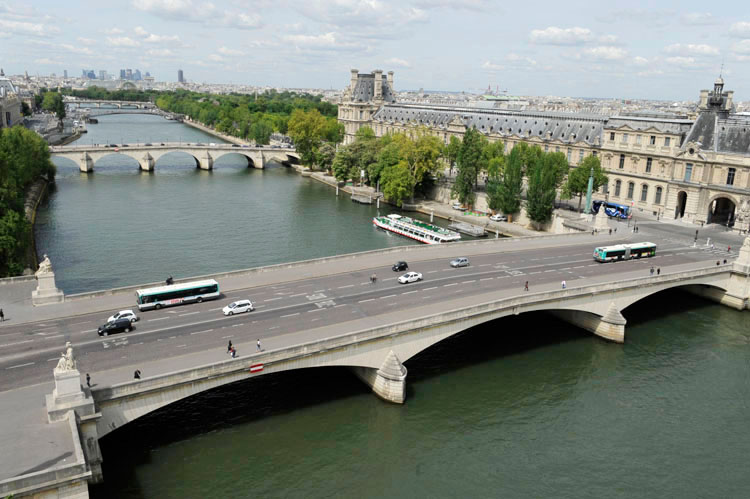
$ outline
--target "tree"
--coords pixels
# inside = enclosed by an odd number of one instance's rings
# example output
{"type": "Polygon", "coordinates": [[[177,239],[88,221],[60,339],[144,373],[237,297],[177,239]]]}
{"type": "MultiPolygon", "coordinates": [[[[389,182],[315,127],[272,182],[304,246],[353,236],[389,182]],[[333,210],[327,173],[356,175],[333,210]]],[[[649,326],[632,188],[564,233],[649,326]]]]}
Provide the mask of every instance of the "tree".
{"type": "Polygon", "coordinates": [[[473,206],[475,199],[475,194],[474,189],[477,183],[479,173],[484,167],[486,163],[483,153],[486,144],[486,140],[474,127],[470,127],[465,133],[457,155],[457,163],[458,169],[456,179],[451,191],[453,196],[457,197],[460,203],[470,206],[473,206]]]}
{"type": "Polygon", "coordinates": [[[21,111],[23,116],[31,116],[32,113],[31,110],[30,106],[24,101],[22,103],[22,111],[21,111]]]}
{"type": "Polygon", "coordinates": [[[444,155],[449,164],[451,172],[458,158],[459,151],[461,147],[462,142],[456,136],[451,136],[448,143],[444,148],[444,155]]]}
{"type": "Polygon", "coordinates": [[[44,96],[42,104],[43,109],[55,113],[61,125],[62,125],[62,120],[65,118],[66,114],[64,102],[61,94],[57,92],[46,92],[44,96]]]}
{"type": "Polygon", "coordinates": [[[306,111],[296,109],[292,114],[289,121],[289,128],[288,133],[294,142],[298,153],[300,154],[302,163],[311,167],[314,167],[317,152],[322,140],[326,124],[325,119],[316,108],[306,111]]]}
{"type": "Polygon", "coordinates": [[[405,200],[413,195],[414,190],[414,186],[408,163],[402,159],[399,163],[386,167],[382,173],[382,178],[383,192],[386,199],[395,204],[400,206],[405,200]]]}
{"type": "Polygon", "coordinates": [[[608,179],[601,166],[598,156],[588,156],[574,169],[569,174],[566,182],[563,188],[562,197],[567,200],[574,196],[578,196],[578,211],[581,212],[581,204],[583,195],[587,192],[589,178],[592,167],[594,171],[594,179],[592,192],[597,190],[603,185],[608,184],[608,179]]]}
{"type": "Polygon", "coordinates": [[[323,143],[320,147],[318,151],[318,156],[316,161],[317,165],[327,172],[330,172],[336,155],[336,149],[332,144],[328,143],[323,143]]]}
{"type": "Polygon", "coordinates": [[[522,153],[514,148],[511,152],[504,167],[502,179],[497,188],[497,207],[505,214],[511,216],[520,210],[520,203],[521,197],[523,172],[522,153]]]}
{"type": "Polygon", "coordinates": [[[554,167],[554,163],[548,161],[542,156],[536,158],[528,169],[527,210],[527,214],[532,221],[538,223],[545,223],[550,220],[554,209],[554,204],[556,193],[557,172],[554,167]]]}
{"type": "Polygon", "coordinates": [[[324,140],[333,144],[338,144],[342,142],[344,137],[345,131],[344,125],[340,123],[334,118],[327,118],[323,131],[323,138],[324,140]]]}
{"type": "Polygon", "coordinates": [[[256,122],[252,124],[250,128],[250,132],[249,136],[254,140],[256,144],[269,144],[270,140],[270,137],[273,132],[273,128],[271,124],[265,121],[261,120],[256,122]]]}

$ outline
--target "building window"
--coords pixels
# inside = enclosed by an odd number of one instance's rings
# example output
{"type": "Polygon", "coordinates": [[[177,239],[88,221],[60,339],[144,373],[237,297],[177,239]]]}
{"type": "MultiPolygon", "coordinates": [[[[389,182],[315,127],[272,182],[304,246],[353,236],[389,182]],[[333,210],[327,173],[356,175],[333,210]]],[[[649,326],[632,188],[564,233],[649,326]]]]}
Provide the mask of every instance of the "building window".
{"type": "Polygon", "coordinates": [[[639,135],[636,135],[636,144],[639,145],[641,144],[641,137],[643,136],[639,135]]]}
{"type": "Polygon", "coordinates": [[[583,161],[584,157],[584,150],[580,150],[579,153],[579,163],[583,161]]]}
{"type": "Polygon", "coordinates": [[[555,152],[560,152],[560,150],[559,146],[556,146],[555,148],[555,152]]]}
{"type": "Polygon", "coordinates": [[[736,172],[736,168],[729,168],[728,171],[726,184],[729,185],[733,185],[735,177],[736,172]]]}
{"type": "Polygon", "coordinates": [[[615,134],[614,132],[610,132],[610,139],[611,141],[615,141],[615,134]]]}
{"type": "Polygon", "coordinates": [[[650,157],[647,158],[645,173],[650,173],[652,168],[652,158],[650,157]]]}
{"type": "Polygon", "coordinates": [[[657,187],[654,201],[655,204],[661,204],[662,191],[662,187],[657,187]]]}
{"type": "Polygon", "coordinates": [[[652,136],[654,135],[650,136],[650,145],[655,145],[656,143],[656,136],[652,136]]]}
{"type": "Polygon", "coordinates": [[[671,138],[669,137],[665,137],[664,140],[664,145],[665,147],[669,147],[671,142],[671,138]]]}
{"type": "Polygon", "coordinates": [[[548,152],[548,145],[545,144],[544,149],[545,152],[548,152]]]}
{"type": "Polygon", "coordinates": [[[641,196],[640,200],[641,202],[645,202],[647,201],[648,189],[648,185],[644,184],[642,186],[641,196]]]}
{"type": "Polygon", "coordinates": [[[629,136],[626,132],[622,137],[622,143],[628,143],[629,136]]]}
{"type": "Polygon", "coordinates": [[[620,154],[619,163],[619,169],[624,169],[625,157],[625,155],[624,154],[620,154]]]}
{"type": "Polygon", "coordinates": [[[691,163],[686,163],[685,168],[684,181],[686,182],[690,182],[692,173],[693,164],[691,163]]]}
{"type": "Polygon", "coordinates": [[[598,153],[597,152],[595,149],[593,152],[592,150],[592,156],[596,157],[598,153]]]}
{"type": "Polygon", "coordinates": [[[621,180],[617,180],[615,184],[615,196],[618,197],[620,196],[621,188],[621,180]]]}
{"type": "Polygon", "coordinates": [[[5,114],[6,116],[6,125],[7,127],[11,127],[11,114],[10,112],[6,112],[5,114]]]}
{"type": "Polygon", "coordinates": [[[628,184],[628,188],[627,199],[633,199],[634,191],[634,184],[633,182],[629,182],[628,184]]]}
{"type": "Polygon", "coordinates": [[[567,151],[567,160],[569,164],[571,161],[572,155],[572,151],[573,150],[569,149],[567,151]]]}

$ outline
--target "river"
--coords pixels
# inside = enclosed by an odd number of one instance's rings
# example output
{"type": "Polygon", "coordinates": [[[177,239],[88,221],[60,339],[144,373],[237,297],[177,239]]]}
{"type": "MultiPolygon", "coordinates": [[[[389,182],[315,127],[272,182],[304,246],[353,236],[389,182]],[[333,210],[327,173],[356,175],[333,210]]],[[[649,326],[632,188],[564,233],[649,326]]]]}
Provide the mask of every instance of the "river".
{"type": "MultiPolygon", "coordinates": [[[[628,322],[625,345],[611,344],[539,312],[506,318],[464,332],[407,361],[407,404],[398,407],[381,402],[346,369],[322,369],[271,374],[198,395],[136,421],[103,439],[105,484],[91,489],[94,498],[262,497],[439,497],[562,497],[746,497],[750,482],[744,461],[750,444],[750,315],[677,292],[663,292],[624,310],[628,322]]],[[[93,175],[83,176],[69,166],[60,168],[58,184],[37,233],[41,247],[50,253],[67,292],[157,279],[169,274],[211,272],[222,266],[237,268],[348,251],[406,243],[369,227],[373,209],[335,198],[330,189],[280,167],[257,171],[221,161],[213,172],[198,171],[175,154],[174,165],[163,159],[153,174],[139,173],[133,163],[100,167],[93,175]]],[[[144,130],[141,117],[127,116],[120,128],[144,130]]]]}

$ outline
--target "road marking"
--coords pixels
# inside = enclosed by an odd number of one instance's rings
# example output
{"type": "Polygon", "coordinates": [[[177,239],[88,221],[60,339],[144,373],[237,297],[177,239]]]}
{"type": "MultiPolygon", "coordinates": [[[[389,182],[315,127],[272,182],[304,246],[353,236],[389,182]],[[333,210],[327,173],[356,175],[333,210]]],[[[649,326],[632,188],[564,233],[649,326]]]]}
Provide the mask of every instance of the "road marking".
{"type": "Polygon", "coordinates": [[[139,343],[134,344],[136,345],[141,345],[145,343],[143,342],[139,342],[139,343]]]}
{"type": "Polygon", "coordinates": [[[194,311],[196,312],[191,312],[183,314],[180,314],[179,317],[187,316],[197,314],[202,312],[198,311],[194,311]]]}
{"type": "Polygon", "coordinates": [[[570,267],[565,268],[559,269],[565,271],[570,270],[570,267]]]}
{"type": "Polygon", "coordinates": [[[264,300],[264,302],[266,302],[278,300],[284,298],[282,297],[275,297],[277,298],[273,298],[264,300]]]}
{"type": "Polygon", "coordinates": [[[412,294],[412,293],[416,293],[419,291],[417,290],[412,290],[414,291],[409,291],[401,293],[401,295],[412,294]]]}
{"type": "Polygon", "coordinates": [[[489,263],[485,264],[480,264],[479,266],[481,267],[493,265],[489,263]]]}
{"type": "Polygon", "coordinates": [[[178,345],[177,348],[180,348],[188,346],[185,344],[181,344],[183,345],[178,345]]]}
{"type": "Polygon", "coordinates": [[[354,287],[354,285],[352,284],[349,285],[341,286],[337,289],[342,289],[352,287],[354,287]]]}
{"type": "Polygon", "coordinates": [[[59,334],[57,335],[44,337],[43,339],[49,339],[58,338],[63,336],[63,334],[59,334]]]}
{"type": "Polygon", "coordinates": [[[178,336],[170,336],[169,339],[174,339],[178,336]]]}
{"type": "Polygon", "coordinates": [[[585,265],[581,265],[581,266],[572,267],[575,268],[581,268],[585,267],[585,265]]]}
{"type": "Polygon", "coordinates": [[[454,269],[451,268],[449,269],[443,269],[441,270],[445,272],[446,271],[450,271],[454,269]]]}
{"type": "Polygon", "coordinates": [[[24,340],[26,341],[14,342],[16,343],[11,343],[0,345],[0,347],[12,346],[15,345],[27,343],[35,341],[33,340],[24,340]]]}
{"type": "Polygon", "coordinates": [[[314,318],[309,321],[312,322],[317,321],[322,319],[320,318],[314,318]]]}
{"type": "Polygon", "coordinates": [[[265,307],[267,305],[262,305],[263,304],[259,305],[255,305],[254,309],[255,308],[256,309],[265,307]]]}
{"type": "Polygon", "coordinates": [[[299,312],[295,313],[279,316],[282,318],[290,317],[294,316],[299,315],[299,312]]]}
{"type": "Polygon", "coordinates": [[[214,308],[208,310],[210,311],[216,311],[221,310],[224,308],[222,307],[218,307],[220,308],[214,308]]]}
{"type": "Polygon", "coordinates": [[[272,330],[277,329],[281,326],[272,326],[274,327],[270,327],[269,330],[272,330]]]}
{"type": "Polygon", "coordinates": [[[85,324],[92,322],[93,321],[83,321],[85,322],[80,322],[71,324],[71,326],[85,324]]]}
{"type": "Polygon", "coordinates": [[[346,304],[338,304],[340,305],[336,305],[332,308],[336,308],[346,306],[346,304]]]}
{"type": "Polygon", "coordinates": [[[370,299],[361,300],[357,303],[362,303],[367,302],[374,301],[374,298],[370,299]]]}
{"type": "Polygon", "coordinates": [[[389,295],[381,297],[380,299],[384,299],[391,298],[397,296],[394,294],[390,295],[389,295]]]}
{"type": "Polygon", "coordinates": [[[35,364],[33,363],[35,362],[32,362],[28,363],[12,366],[5,368],[8,369],[13,369],[27,366],[35,364]]]}
{"type": "Polygon", "coordinates": [[[234,335],[225,335],[227,336],[222,336],[222,340],[223,339],[234,337],[234,335]]]}
{"type": "Polygon", "coordinates": [[[426,296],[422,297],[422,299],[428,299],[432,297],[430,296],[426,296]]]}
{"type": "Polygon", "coordinates": [[[230,327],[237,327],[241,325],[242,324],[235,324],[230,327]]]}
{"type": "Polygon", "coordinates": [[[158,321],[168,319],[171,317],[160,317],[162,318],[149,319],[148,322],[158,321]]]}
{"type": "Polygon", "coordinates": [[[428,273],[434,273],[438,271],[436,270],[431,271],[425,272],[428,273]]]}
{"type": "Polygon", "coordinates": [[[288,296],[290,297],[295,297],[302,296],[307,294],[305,291],[304,293],[300,293],[291,295],[288,296]]]}
{"type": "Polygon", "coordinates": [[[59,360],[59,357],[55,357],[57,358],[47,359],[47,362],[58,360],[59,360]]]}
{"type": "Polygon", "coordinates": [[[488,277],[490,278],[481,278],[480,281],[485,281],[495,279],[492,277],[488,277]]]}
{"type": "Polygon", "coordinates": [[[448,287],[458,285],[458,283],[453,283],[451,284],[446,284],[442,286],[444,287],[448,287]]]}
{"type": "Polygon", "coordinates": [[[327,290],[323,289],[321,290],[315,290],[314,293],[321,293],[327,290]]]}
{"type": "Polygon", "coordinates": [[[462,284],[466,284],[475,282],[475,280],[468,280],[470,281],[466,281],[462,282],[462,284]]]}
{"type": "Polygon", "coordinates": [[[317,308],[315,309],[309,310],[307,311],[308,313],[322,311],[326,309],[324,308],[317,308]]]}
{"type": "Polygon", "coordinates": [[[557,270],[555,269],[549,269],[544,271],[545,273],[554,272],[557,270]]]}
{"type": "Polygon", "coordinates": [[[435,289],[437,289],[437,286],[434,287],[424,288],[423,291],[435,289]]]}

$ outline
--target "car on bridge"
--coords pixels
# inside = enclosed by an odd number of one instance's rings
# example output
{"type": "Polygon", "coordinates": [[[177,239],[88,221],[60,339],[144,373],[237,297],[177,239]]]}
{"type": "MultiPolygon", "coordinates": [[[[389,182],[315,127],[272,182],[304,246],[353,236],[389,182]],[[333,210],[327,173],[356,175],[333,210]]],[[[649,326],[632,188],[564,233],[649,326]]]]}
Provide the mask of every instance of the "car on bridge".
{"type": "Polygon", "coordinates": [[[99,327],[97,331],[99,336],[107,336],[111,334],[122,332],[129,332],[136,328],[129,319],[123,318],[124,319],[119,319],[112,322],[108,322],[105,324],[99,327]]]}
{"type": "Polygon", "coordinates": [[[225,316],[230,316],[238,313],[249,312],[255,309],[250,299],[244,299],[233,302],[223,308],[222,311],[225,316]]]}
{"type": "Polygon", "coordinates": [[[408,270],[408,266],[407,262],[403,261],[397,261],[392,267],[392,271],[397,272],[408,270]]]}
{"type": "Polygon", "coordinates": [[[409,272],[397,278],[399,283],[403,284],[420,281],[423,277],[421,273],[415,272],[409,272]]]}
{"type": "Polygon", "coordinates": [[[464,257],[459,257],[449,262],[450,266],[454,268],[469,266],[469,262],[468,258],[464,257]]]}
{"type": "Polygon", "coordinates": [[[132,323],[136,322],[140,319],[134,312],[133,310],[121,310],[108,318],[106,322],[111,322],[115,321],[119,319],[128,319],[132,323]]]}

